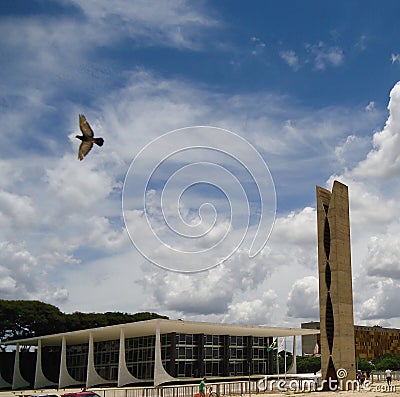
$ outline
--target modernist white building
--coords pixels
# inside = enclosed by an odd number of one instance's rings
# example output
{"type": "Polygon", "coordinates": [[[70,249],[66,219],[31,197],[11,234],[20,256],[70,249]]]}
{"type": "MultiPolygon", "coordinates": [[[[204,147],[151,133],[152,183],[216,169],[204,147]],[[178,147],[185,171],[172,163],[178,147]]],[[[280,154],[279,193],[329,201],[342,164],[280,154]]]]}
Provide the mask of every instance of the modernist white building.
{"type": "Polygon", "coordinates": [[[275,337],[293,337],[296,346],[295,336],[318,334],[320,330],[224,324],[158,319],[31,338],[6,343],[16,347],[15,352],[0,354],[0,388],[20,389],[31,387],[35,389],[50,387],[86,386],[111,385],[119,387],[146,382],[156,385],[206,376],[213,379],[265,374],[273,370],[270,367],[272,356],[267,349],[275,337]],[[33,352],[26,352],[26,346],[35,347],[33,352]]]}

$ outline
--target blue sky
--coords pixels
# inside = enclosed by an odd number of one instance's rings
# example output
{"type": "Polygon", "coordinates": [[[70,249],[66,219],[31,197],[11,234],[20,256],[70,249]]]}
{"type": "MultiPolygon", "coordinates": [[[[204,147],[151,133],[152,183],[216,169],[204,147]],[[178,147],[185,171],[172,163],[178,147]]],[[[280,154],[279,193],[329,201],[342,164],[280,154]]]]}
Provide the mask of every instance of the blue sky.
{"type": "MultiPolygon", "coordinates": [[[[154,311],[177,318],[290,326],[318,318],[315,184],[331,188],[334,178],[348,184],[351,202],[353,278],[356,323],[400,326],[400,313],[393,303],[400,291],[399,236],[398,174],[400,166],[400,121],[397,115],[400,104],[400,53],[398,17],[400,6],[397,1],[301,1],[168,1],[0,1],[0,276],[0,299],[39,299],[56,305],[65,311],[154,311]],[[178,207],[170,200],[160,207],[161,187],[155,179],[146,195],[146,208],[154,229],[148,231],[140,187],[131,181],[128,212],[123,215],[121,201],[127,170],[140,151],[169,131],[198,125],[233,131],[255,148],[267,165],[276,187],[276,220],[269,239],[262,252],[253,259],[247,255],[261,210],[256,205],[268,189],[265,203],[272,204],[270,185],[259,197],[248,197],[252,213],[250,227],[229,220],[228,202],[242,221],[247,213],[233,174],[246,189],[249,173],[237,171],[230,158],[217,158],[215,151],[204,156],[201,151],[175,158],[157,176],[163,176],[181,167],[209,160],[228,170],[217,189],[186,190],[178,207]],[[200,250],[209,245],[218,248],[225,235],[232,233],[232,241],[243,241],[224,264],[203,273],[183,274],[165,271],[145,260],[130,241],[123,218],[149,243],[145,246],[168,268],[174,268],[175,259],[166,246],[151,239],[156,231],[166,232],[163,216],[201,234],[214,226],[205,243],[192,240],[176,247],[200,250]],[[78,113],[84,113],[98,136],[106,139],[103,148],[95,147],[81,163],[77,159],[78,113]],[[216,211],[206,205],[199,214],[202,199],[214,203],[216,211]]],[[[188,141],[193,145],[215,145],[256,168],[256,183],[265,184],[266,170],[236,141],[217,132],[209,136],[197,129],[188,141]]],[[[166,145],[153,144],[137,175],[145,179],[148,166],[185,141],[173,134],[166,145]]],[[[179,183],[168,185],[179,197],[179,188],[204,180],[214,172],[184,167],[190,171],[179,183]]],[[[226,257],[222,249],[213,256],[219,260],[226,257]]]]}

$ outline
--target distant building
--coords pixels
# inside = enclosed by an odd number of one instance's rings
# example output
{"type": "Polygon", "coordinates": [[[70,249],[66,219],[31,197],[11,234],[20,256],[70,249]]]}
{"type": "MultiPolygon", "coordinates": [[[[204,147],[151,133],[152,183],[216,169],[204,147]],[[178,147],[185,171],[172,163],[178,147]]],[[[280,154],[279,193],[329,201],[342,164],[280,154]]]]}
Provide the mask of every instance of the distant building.
{"type": "Polygon", "coordinates": [[[151,320],[25,339],[6,343],[17,347],[15,353],[0,353],[0,387],[14,389],[77,386],[90,387],[100,385],[122,386],[141,383],[152,383],[156,386],[166,382],[195,379],[205,376],[212,379],[260,375],[272,370],[272,354],[267,349],[276,337],[287,337],[318,333],[316,329],[302,329],[193,322],[174,320],[156,319],[151,320]],[[23,349],[34,346],[35,352],[28,352],[23,349]]]}
{"type": "MultiPolygon", "coordinates": [[[[385,354],[396,355],[400,355],[400,329],[390,328],[385,328],[378,326],[362,326],[354,325],[355,341],[355,354],[357,358],[364,358],[368,360],[372,360],[385,354]]],[[[309,355],[314,354],[315,346],[318,345],[318,349],[320,354],[320,338],[318,334],[313,335],[302,335],[302,355],[309,355]]],[[[310,322],[301,324],[301,329],[313,329],[317,330],[320,326],[320,322],[310,322]]]]}

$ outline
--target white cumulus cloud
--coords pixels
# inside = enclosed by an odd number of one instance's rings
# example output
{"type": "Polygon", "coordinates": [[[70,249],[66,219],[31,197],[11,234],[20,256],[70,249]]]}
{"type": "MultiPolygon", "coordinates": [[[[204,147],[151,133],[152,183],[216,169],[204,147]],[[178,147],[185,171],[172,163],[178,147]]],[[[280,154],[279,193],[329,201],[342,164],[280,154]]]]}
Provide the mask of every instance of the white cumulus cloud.
{"type": "Polygon", "coordinates": [[[299,59],[295,51],[291,50],[286,50],[288,51],[281,51],[280,54],[281,58],[294,70],[297,71],[300,67],[299,59]]]}
{"type": "Polygon", "coordinates": [[[319,317],[318,282],[318,278],[311,276],[307,276],[295,282],[289,294],[287,304],[287,312],[288,316],[292,317],[310,319],[315,319],[319,317]]]}

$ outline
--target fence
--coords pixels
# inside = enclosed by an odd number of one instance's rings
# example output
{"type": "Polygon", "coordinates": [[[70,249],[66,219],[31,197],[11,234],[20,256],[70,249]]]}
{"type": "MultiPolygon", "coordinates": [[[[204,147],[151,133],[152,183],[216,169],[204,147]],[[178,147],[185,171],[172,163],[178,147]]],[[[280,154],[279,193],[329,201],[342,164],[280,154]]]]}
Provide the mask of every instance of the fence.
{"type": "MultiPolygon", "coordinates": [[[[198,384],[191,384],[189,385],[180,385],[157,387],[140,387],[108,389],[96,390],[96,392],[103,397],[193,397],[198,391],[198,384]]],[[[234,382],[218,383],[211,383],[207,386],[213,386],[213,391],[216,391],[220,396],[225,395],[240,395],[252,393],[258,393],[257,380],[253,380],[249,381],[234,382]]]]}
{"type": "MultiPolygon", "coordinates": [[[[380,382],[381,381],[386,381],[386,376],[384,372],[380,372],[374,371],[370,373],[370,379],[372,382],[376,381],[380,382]]],[[[400,380],[400,372],[398,372],[392,371],[392,380],[400,380]]]]}
{"type": "MultiPolygon", "coordinates": [[[[102,389],[95,391],[102,397],[193,397],[198,391],[198,384],[190,384],[188,385],[168,385],[160,387],[149,387],[113,388],[102,389]]],[[[221,396],[229,396],[251,394],[256,394],[260,392],[257,384],[259,380],[251,380],[249,381],[228,382],[218,383],[209,383],[208,386],[213,386],[213,391],[215,391],[221,396]]],[[[370,380],[373,382],[386,382],[386,376],[384,372],[373,371],[370,375],[370,380]]],[[[301,389],[303,383],[308,383],[312,380],[306,378],[302,379],[292,375],[292,378],[298,380],[301,389]]],[[[392,371],[392,380],[400,380],[400,372],[396,372],[392,371]]]]}

